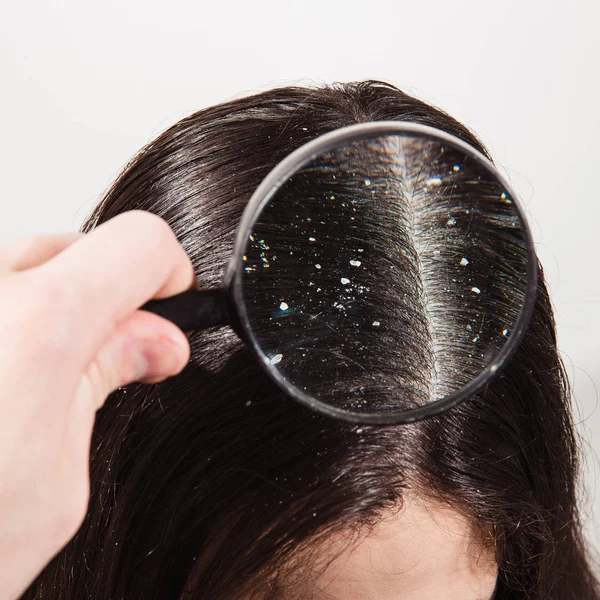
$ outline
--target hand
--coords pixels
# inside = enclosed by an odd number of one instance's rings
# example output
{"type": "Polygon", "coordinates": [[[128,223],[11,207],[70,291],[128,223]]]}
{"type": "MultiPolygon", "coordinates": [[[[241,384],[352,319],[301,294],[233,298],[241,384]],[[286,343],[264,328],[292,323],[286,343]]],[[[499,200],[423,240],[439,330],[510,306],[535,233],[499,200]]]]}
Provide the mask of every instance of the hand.
{"type": "Polygon", "coordinates": [[[152,298],[162,298],[191,288],[195,282],[192,264],[167,224],[160,218],[139,210],[117,216],[89,233],[38,237],[0,250],[0,600],[18,598],[49,561],[78,530],[86,513],[89,493],[89,450],[95,414],[111,391],[132,381],[157,382],[181,371],[189,359],[189,343],[183,332],[167,320],[137,308],[152,298]]]}

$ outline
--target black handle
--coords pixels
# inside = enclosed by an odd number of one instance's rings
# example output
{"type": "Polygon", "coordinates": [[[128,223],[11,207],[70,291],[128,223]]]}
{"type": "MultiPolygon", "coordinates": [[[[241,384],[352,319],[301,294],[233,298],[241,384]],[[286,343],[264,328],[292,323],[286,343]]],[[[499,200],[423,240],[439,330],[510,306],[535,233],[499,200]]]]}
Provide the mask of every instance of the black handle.
{"type": "Polygon", "coordinates": [[[227,306],[227,296],[224,289],[212,289],[210,290],[190,290],[168,298],[150,301],[142,306],[141,310],[152,312],[169,320],[185,331],[197,329],[203,329],[214,326],[229,324],[229,316],[227,306]]]}

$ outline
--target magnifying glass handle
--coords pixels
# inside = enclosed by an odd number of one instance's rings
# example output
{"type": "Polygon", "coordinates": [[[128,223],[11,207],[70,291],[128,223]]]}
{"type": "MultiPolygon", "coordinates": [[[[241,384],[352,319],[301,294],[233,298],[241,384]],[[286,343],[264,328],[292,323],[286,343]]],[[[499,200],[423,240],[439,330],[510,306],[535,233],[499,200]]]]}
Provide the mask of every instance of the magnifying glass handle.
{"type": "Polygon", "coordinates": [[[229,318],[225,292],[221,289],[212,289],[208,290],[190,290],[168,298],[149,301],[139,309],[154,313],[169,320],[184,331],[205,329],[209,327],[229,324],[229,318]]]}

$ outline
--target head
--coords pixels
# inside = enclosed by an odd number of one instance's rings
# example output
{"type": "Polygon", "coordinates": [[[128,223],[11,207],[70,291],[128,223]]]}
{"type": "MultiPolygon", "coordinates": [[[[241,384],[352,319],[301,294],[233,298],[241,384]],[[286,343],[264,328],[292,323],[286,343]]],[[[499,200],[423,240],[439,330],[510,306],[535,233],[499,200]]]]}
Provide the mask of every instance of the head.
{"type": "MultiPolygon", "coordinates": [[[[78,535],[52,562],[24,596],[29,599],[202,599],[219,600],[457,598],[464,600],[513,599],[591,599],[600,597],[586,555],[578,518],[576,497],[577,449],[571,418],[569,393],[557,349],[552,311],[542,274],[532,318],[522,342],[502,372],[478,394],[446,412],[414,424],[380,427],[351,425],[312,412],[292,401],[267,377],[235,333],[227,327],[189,334],[193,357],[182,374],[156,385],[132,384],[113,393],[98,414],[91,450],[91,494],[88,514],[78,535]]],[[[123,171],[85,225],[85,231],[131,208],[151,211],[166,219],[191,257],[200,288],[218,287],[233,248],[235,231],[249,198],[268,172],[290,152],[319,135],[353,123],[383,120],[413,121],[447,131],[489,156],[475,135],[451,117],[385,83],[370,81],[312,88],[292,87],[277,89],[202,110],[178,122],[145,147],[123,171]]],[[[413,345],[403,349],[383,343],[377,348],[381,372],[391,379],[409,366],[415,379],[431,387],[431,365],[425,348],[429,339],[418,284],[403,309],[386,313],[395,324],[403,320],[415,333],[413,345]]],[[[373,277],[371,297],[386,310],[393,305],[394,277],[373,277]]],[[[386,244],[377,249],[402,276],[420,277],[408,251],[408,264],[400,264],[386,244]]],[[[495,268],[492,254],[481,261],[483,279],[495,268]]]]}

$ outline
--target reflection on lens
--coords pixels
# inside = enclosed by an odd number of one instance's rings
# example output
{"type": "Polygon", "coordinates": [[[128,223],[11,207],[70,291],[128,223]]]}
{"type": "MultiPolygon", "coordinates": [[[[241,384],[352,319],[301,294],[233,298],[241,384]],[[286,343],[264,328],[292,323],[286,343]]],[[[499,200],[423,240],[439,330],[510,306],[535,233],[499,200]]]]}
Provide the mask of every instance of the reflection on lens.
{"type": "Polygon", "coordinates": [[[242,286],[249,326],[264,359],[298,390],[321,403],[356,413],[390,413],[428,405],[460,390],[494,362],[517,323],[527,292],[527,237],[512,198],[490,169],[465,151],[436,139],[408,133],[359,139],[318,156],[289,177],[261,211],[248,236],[244,257],[242,286]]]}

